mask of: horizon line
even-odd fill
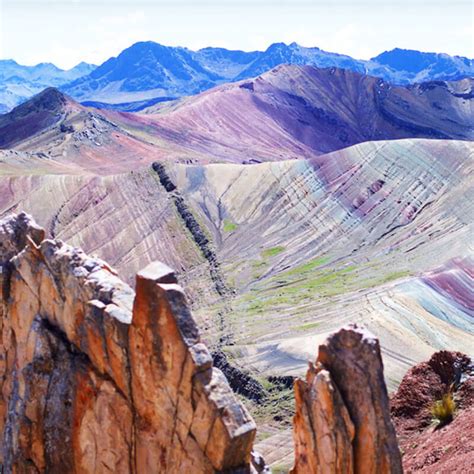
[[[11,57],[1,57],[0,61],[10,61],[15,62],[18,66],[29,67],[37,67],[43,65],[51,65],[62,71],[69,71],[82,64],[90,65],[99,67],[107,61],[116,58],[126,50],[138,44],[145,43],[153,43],[167,48],[182,49],[192,52],[198,52],[207,49],[221,49],[233,52],[256,53],[265,53],[272,45],[282,44],[286,46],[296,45],[308,49],[317,49],[326,53],[335,54],[342,56],[346,56],[359,61],[370,61],[383,53],[390,52],[397,50],[418,52],[424,54],[429,54],[446,55],[452,57],[464,58],[474,62],[474,58],[472,58],[458,54],[452,55],[448,53],[432,51],[424,51],[415,49],[395,47],[391,49],[387,49],[368,59],[360,59],[345,53],[341,53],[322,49],[317,46],[305,46],[295,41],[287,44],[283,41],[271,43],[266,49],[234,49],[217,46],[208,46],[197,49],[192,49],[185,46],[172,46],[152,40],[141,40],[133,43],[119,52],[116,56],[110,56],[99,64],[91,63],[83,59],[70,68],[65,68],[57,66],[54,62],[48,61],[43,61],[33,64],[20,63]]]

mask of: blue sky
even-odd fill
[[[317,46],[325,50],[348,54],[357,58],[366,59],[386,50],[398,47],[456,54],[473,57],[473,2],[469,0],[356,0],[254,0],[206,0],[202,1],[176,0],[0,0],[0,58],[12,58],[23,64],[35,64],[39,62],[52,62],[63,68],[69,68],[81,61],[100,63],[137,41],[150,40],[173,46],[178,45],[196,49],[210,45],[243,50],[266,49],[272,42],[283,41],[289,43],[295,41],[305,46]]]

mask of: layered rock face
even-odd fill
[[[250,461],[255,429],[254,421],[235,396],[221,372],[213,367],[210,353],[200,339],[199,331],[186,303],[183,292],[171,270],[161,264],[152,264],[136,276],[136,295],[107,264],[57,240],[44,240],[45,234],[26,214],[9,216],[0,222],[1,305],[0,310],[1,349],[0,354],[0,434],[3,448],[1,462],[6,472],[91,473],[222,472],[252,472]]]
[[[397,445],[396,434],[390,419],[389,402],[383,375],[383,368],[378,340],[355,326],[349,326],[332,335],[319,348],[319,354],[315,365],[311,364],[305,381],[299,379],[295,384],[296,412],[294,421],[295,461],[293,474],[322,473],[359,473],[363,474],[402,473],[401,456]]]

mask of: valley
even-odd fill
[[[214,251],[226,288],[223,296],[213,285],[210,264],[153,167],[106,176],[73,174],[5,176],[0,180],[2,214],[25,209],[54,235],[110,261],[127,280],[149,261],[157,259],[178,270],[199,319],[208,329],[206,339],[215,346],[221,338],[230,342],[225,348],[237,364],[263,374],[297,375],[305,370],[306,362],[319,340],[348,320],[365,324],[382,340],[390,388],[394,388],[409,366],[427,357],[433,350],[451,346],[467,351],[472,343],[472,302],[469,295],[469,282],[472,277],[472,258],[467,251],[472,231],[472,146],[469,142],[417,140],[403,140],[362,144],[313,159],[249,165],[214,164],[210,165],[166,164],[166,172]],[[224,312],[225,330],[216,320]],[[100,222],[100,233],[91,223]]]

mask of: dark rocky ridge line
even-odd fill
[[[194,241],[209,264],[211,278],[214,283],[217,293],[224,299],[233,292],[226,284],[222,275],[216,254],[204,232],[182,197],[166,170],[165,166],[161,163],[156,162],[152,164],[152,169],[157,173],[160,183],[172,198],[178,213],[192,236]],[[217,316],[220,334],[216,350],[212,353],[215,366],[221,370],[227,378],[232,389],[250,400],[260,403],[266,399],[266,393],[261,383],[246,372],[230,364],[225,353],[221,351],[223,346],[232,344],[232,337],[226,322],[226,316],[231,310],[229,303],[225,302],[224,310],[219,312]]]
[[[220,334],[216,349],[220,350],[222,346],[232,344],[232,336],[226,320],[226,314],[231,311],[229,303],[226,299],[233,293],[226,283],[221,271],[217,256],[213,248],[211,243],[202,230],[200,225],[187,205],[183,197],[169,176],[164,165],[158,162],[153,162],[152,168],[158,176],[160,183],[169,194],[174,203],[177,211],[191,235],[195,243],[208,263],[210,275],[217,293],[223,299],[224,305],[224,309],[217,314],[217,322]]]
[[[232,291],[227,285],[221,272],[219,263],[215,251],[212,247],[211,243],[202,230],[201,227],[174,184],[166,171],[165,167],[162,163],[154,162],[151,167],[157,174],[161,183],[165,189],[171,196],[177,210],[185,225],[202,254],[209,264],[211,277],[214,283],[217,293],[222,297],[227,295]]]
[[[237,393],[242,395],[248,399],[258,403],[264,402],[266,395],[265,390],[261,383],[242,370],[230,364],[225,353],[221,351],[212,353],[214,365],[222,371],[226,377],[232,389]]]

